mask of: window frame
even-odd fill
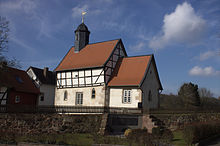
[[[44,94],[42,92],[40,95],[40,100],[42,103],[45,99]]]
[[[64,96],[63,100],[66,101],[68,100],[68,94],[66,90],[64,92]]]
[[[122,103],[127,104],[131,104],[132,100],[131,101],[132,95],[132,90],[130,89],[123,89],[122,96]]]
[[[96,95],[96,92],[94,87],[92,90],[92,94],[91,98],[94,99]]]
[[[79,106],[83,105],[83,92],[76,92],[75,105]],[[78,96],[79,95],[81,96]]]
[[[15,103],[20,103],[21,100],[19,95],[16,95],[15,98]]]

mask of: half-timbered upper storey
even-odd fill
[[[111,76],[117,62],[120,57],[124,57],[127,56],[122,42],[121,39],[116,39],[118,40],[114,40],[102,42],[91,44],[86,45],[83,49],[78,52],[75,52],[75,47],[72,47],[69,51],[55,70],[57,73],[57,88],[79,87],[90,86],[96,86],[100,85],[107,84]]]

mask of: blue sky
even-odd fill
[[[192,82],[199,85],[199,87],[204,87],[212,91],[216,97],[220,96],[220,0],[189,0],[185,1],[177,0],[98,0],[17,0],[0,0],[0,15],[7,18],[10,22],[9,50],[5,55],[9,58],[14,57],[21,61],[22,69],[26,70],[29,66],[33,66],[42,68],[48,66],[52,71],[57,66],[70,47],[74,45],[74,31],[81,22],[81,12],[86,10],[85,23],[91,32],[90,37],[90,43],[116,39],[121,38],[129,56],[142,55],[154,53],[161,81],[164,89],[163,93],[176,93],[181,85],[186,82]]]

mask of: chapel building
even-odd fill
[[[56,74],[56,79],[55,100],[54,102],[55,106],[70,106],[92,108],[107,109],[109,112],[124,109],[132,111],[138,109],[142,112],[151,109],[155,109],[159,107],[159,95],[163,88],[160,81],[156,65],[154,56],[153,54],[140,56],[131,57],[127,56],[126,50],[121,39],[100,42],[89,44],[89,38],[90,32],[85,24],[81,23],[75,31],[75,42],[74,46],[70,48],[68,52],[64,57],[55,70]]]

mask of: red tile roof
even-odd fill
[[[116,45],[119,41],[120,40],[111,40],[113,41],[109,41],[91,44],[86,45],[80,52],[76,53],[74,51],[74,47],[72,47],[55,70],[56,71],[68,70],[75,69],[83,68],[98,67],[103,66],[104,64],[110,56]]]
[[[117,63],[115,72],[113,73],[113,77],[108,84],[108,86],[139,86],[142,80],[145,75],[145,72],[148,66],[148,64],[151,58],[151,55],[147,56],[142,56],[134,57],[120,58],[119,62]]]
[[[36,87],[25,71],[9,67],[5,67],[3,71],[0,72],[0,82],[1,86],[5,86],[11,88],[12,88],[17,91],[31,93],[37,94],[40,93],[39,89],[37,88]]]

